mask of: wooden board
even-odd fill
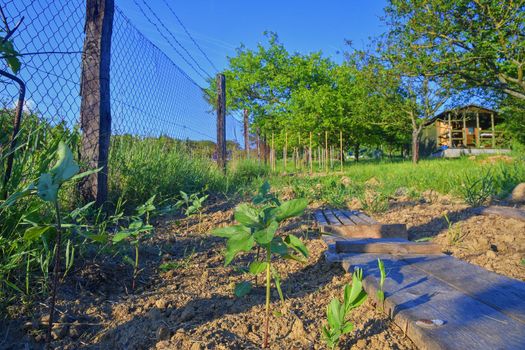
[[[515,208],[499,206],[490,206],[478,208],[477,213],[481,215],[497,215],[509,218],[513,218],[519,220],[525,221],[525,211]]]
[[[445,349],[455,350],[472,349],[525,349],[525,324],[496,309],[486,302],[498,298],[498,293],[488,293],[484,301],[465,293],[451,284],[415,266],[416,261],[409,262],[406,258],[397,258],[383,254],[346,254],[343,264],[344,269],[363,268],[364,276],[363,285],[370,297],[375,298],[378,287],[379,273],[377,266],[377,258],[381,258],[385,265],[387,276],[384,286],[386,297],[383,307],[391,316],[396,324],[404,330],[417,347],[430,350]],[[438,319],[444,321],[444,325],[431,328],[418,326],[416,322],[422,319]],[[436,257],[418,257],[417,263],[433,265]],[[496,291],[506,286],[494,285],[491,290]],[[518,297],[525,300],[525,293],[519,292]],[[462,275],[463,279],[467,280],[469,276]]]
[[[443,255],[422,259],[406,257],[402,260],[425,272],[453,286],[457,289],[470,296],[487,304],[510,317],[525,323],[525,283],[484,269],[447,255]]]
[[[343,237],[366,238],[392,238],[394,237],[407,239],[408,237],[407,229],[405,224],[369,224],[365,225],[341,225],[337,226],[333,225],[326,225],[322,227],[322,232],[336,234]]]
[[[377,239],[373,240],[356,240],[342,241],[340,240],[335,242],[335,253],[374,253],[398,255],[421,254],[443,254],[440,246],[436,244],[427,242],[413,242],[409,241],[393,242],[387,242],[382,239]]]

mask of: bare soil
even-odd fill
[[[58,305],[59,319],[53,331],[55,349],[260,349],[263,337],[264,289],[261,283],[245,298],[234,298],[233,292],[234,283],[246,278],[237,268],[247,265],[251,254],[244,254],[233,266],[223,267],[224,240],[210,236],[208,232],[214,227],[232,224],[232,204],[219,203],[208,208],[200,224],[197,219],[168,218],[158,222],[155,235],[141,248],[142,270],[136,291],[130,290],[132,269],[113,258],[84,258],[76,271],[71,272],[61,286]],[[389,211],[373,216],[379,221],[387,223],[407,223],[410,239],[428,238],[442,245],[444,252],[499,273],[525,281],[525,267],[522,263],[525,253],[525,222],[494,216],[477,216],[471,208],[448,197],[427,192],[421,200],[413,201],[402,197],[391,199]],[[283,229],[301,236],[306,243],[311,255],[308,263],[274,261],[281,276],[285,301],[282,305],[275,290],[272,295],[272,309],[281,312],[282,316],[272,315],[270,326],[270,349],[324,349],[325,345],[320,338],[320,330],[325,321],[326,307],[332,297],[341,297],[344,286],[352,278],[337,264],[328,264],[323,257],[326,246],[313,229],[308,214],[290,223]],[[415,349],[414,345],[399,328],[368,301],[352,313],[351,318],[355,325],[354,332],[342,338],[341,349]],[[43,303],[10,309],[16,319],[0,325],[0,349],[42,349],[47,309]],[[172,270],[162,271],[158,267],[163,263],[173,263]],[[451,225],[443,218],[446,213]]]

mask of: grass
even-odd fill
[[[525,168],[524,155],[514,153],[512,162],[501,160],[491,163],[486,156],[477,158],[473,160],[466,157],[457,159],[434,159],[422,160],[419,164],[415,165],[407,161],[402,162],[372,161],[346,164],[343,172],[310,175],[304,174],[293,176],[281,176],[275,173],[271,180],[272,186],[282,189],[287,188],[292,190],[296,196],[302,197],[306,196],[312,200],[321,201],[337,207],[345,207],[353,198],[372,211],[380,211],[386,209],[384,203],[388,198],[396,196],[401,192],[412,199],[417,199],[424,191],[432,191],[466,199],[475,195],[476,186],[470,186],[469,191],[464,191],[465,184],[480,181],[486,181],[480,189],[483,199],[490,195],[496,198],[505,198],[518,183],[525,181]],[[490,179],[485,175],[490,171]],[[475,200],[472,204],[480,204]],[[486,189],[490,188],[491,194]],[[489,187],[487,181],[491,182]]]

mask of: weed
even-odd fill
[[[494,178],[490,171],[481,174],[481,177],[478,178],[472,177],[467,174],[464,175],[464,180],[461,185],[461,191],[463,198],[467,204],[473,207],[478,207],[482,205],[495,193],[494,182]]]
[[[460,225],[454,225],[450,220],[447,214],[444,214],[443,218],[447,221],[448,227],[447,236],[449,245],[455,245],[461,241],[464,237],[465,236],[462,232],[461,227]]]
[[[340,302],[338,298],[333,298],[327,308],[327,321],[328,325],[322,327],[322,338],[330,349],[336,349],[339,344],[341,336],[352,331],[355,325],[349,321],[348,318],[350,311],[362,305],[366,299],[367,295],[362,286],[362,269],[356,269],[353,274],[352,279],[352,285],[345,285],[343,303]]]
[[[379,257],[377,260],[377,262],[380,273],[379,289],[377,291],[377,296],[378,300],[381,304],[381,307],[383,307],[385,298],[384,287],[384,283],[386,278],[386,274],[385,270],[384,263]]]
[[[270,312],[270,301],[271,281],[272,277],[282,302],[284,300],[280,284],[280,276],[272,264],[272,255],[303,262],[308,256],[308,250],[301,240],[295,236],[290,234],[284,238],[277,235],[277,231],[283,221],[289,218],[302,215],[308,203],[305,199],[296,199],[284,202],[280,202],[277,198],[270,193],[270,186],[265,182],[259,190],[258,194],[254,197],[251,204],[245,203],[238,205],[235,209],[235,219],[239,224],[214,230],[212,234],[219,237],[227,238],[225,257],[225,265],[229,265],[238,253],[245,251],[250,251],[256,246],[266,252],[264,260],[256,260],[251,262],[248,269],[248,273],[255,276],[265,272],[266,278],[265,329],[263,348],[268,348],[268,336]],[[235,285],[235,296],[241,297],[249,293],[253,284],[249,281],[244,281]]]
[[[383,194],[377,192],[373,190],[367,189],[359,198],[360,203],[363,210],[373,213],[378,213],[383,212],[387,210],[389,206],[388,202],[388,198]]]

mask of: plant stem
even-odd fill
[[[132,285],[132,290],[135,290],[136,279],[139,263],[139,249],[138,245],[139,244],[135,245],[135,262],[133,274]]]
[[[270,313],[269,315],[270,303],[270,297],[271,267],[271,250],[269,246],[267,248],[267,253],[266,260],[267,264],[266,275],[266,310],[265,315],[266,313],[265,327],[265,331],[263,348],[267,348],[268,346],[269,325],[269,321]]]
[[[56,251],[55,256],[55,260],[53,272],[53,282],[51,298],[50,306],[49,321],[46,338],[46,350],[49,350],[51,347],[51,334],[54,317],[56,300],[56,295],[58,283],[58,279],[60,263],[61,247],[62,230],[61,223],[60,208],[57,200],[54,202],[55,206],[55,210],[57,226]]]

